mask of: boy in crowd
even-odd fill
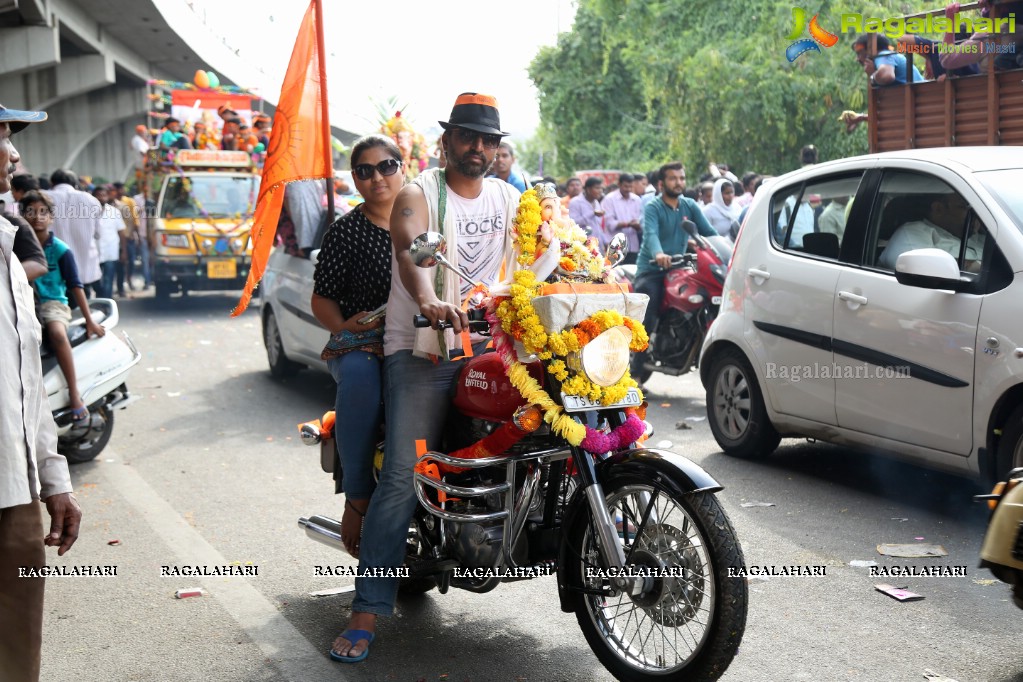
[[[104,336],[106,330],[93,321],[79,276],[75,259],[68,246],[49,232],[53,219],[54,204],[48,196],[38,191],[29,191],[21,199],[19,206],[22,217],[30,224],[46,256],[48,272],[33,282],[40,301],[39,315],[68,386],[70,404],[75,425],[88,421],[89,413],[79,394],[71,346],[67,333],[69,324],[72,318],[67,296],[70,291],[83,315],[88,335]]]

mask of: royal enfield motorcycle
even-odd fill
[[[585,638],[601,663],[620,680],[718,679],[734,658],[744,631],[748,597],[746,581],[729,575],[743,565],[743,554],[734,529],[715,495],[723,486],[698,465],[677,454],[630,443],[597,456],[553,434],[537,404],[527,404],[506,374],[497,353],[490,352],[468,359],[456,380],[443,451],[421,452],[413,480],[418,503],[408,534],[404,592],[447,591],[452,587],[484,594],[509,581],[555,574],[561,610],[574,613]],[[644,409],[636,388],[615,405],[598,405],[586,398],[565,394],[545,363],[534,358],[526,363],[529,373],[576,420],[611,434]],[[628,343],[622,344],[618,328],[612,328],[589,341],[576,358],[586,372],[624,375],[629,363]],[[320,445],[324,471],[339,466],[329,412],[323,421],[302,425],[303,442]],[[299,519],[299,524],[312,539],[342,550],[339,521],[320,515]],[[443,261],[443,239],[431,232],[417,239],[411,252],[421,266]],[[486,333],[488,322],[472,321],[474,331]],[[430,324],[419,316],[417,326]]]
[[[689,234],[695,252],[674,255],[664,277],[664,294],[656,324],[649,331],[650,341],[647,359],[641,371],[634,378],[642,384],[655,372],[676,376],[684,375],[698,364],[699,354],[707,330],[719,312],[723,287],[734,243],[725,236],[706,237],[699,235],[695,223],[685,219],[681,225]]]
[[[976,499],[987,502],[992,509],[992,513],[981,551],[980,567],[989,569],[994,576],[1012,587],[1013,603],[1023,610],[1023,468],[1016,468],[1008,473],[1006,480],[997,484],[991,494],[976,496]]]
[[[88,302],[93,320],[108,331],[104,336],[88,338],[84,319],[78,317],[69,324],[68,336],[72,349],[79,392],[89,411],[89,417],[81,423],[74,422],[67,383],[56,358],[45,339],[41,348],[44,382],[58,437],[57,450],[71,463],[82,463],[94,459],[104,448],[111,437],[114,425],[114,411],[126,407],[138,398],[129,393],[126,382],[129,371],[141,360],[141,355],[125,331],[119,336],[113,332],[119,321],[119,314],[116,302],[110,299],[93,299]]]

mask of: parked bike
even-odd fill
[[[748,599],[746,580],[729,576],[730,570],[743,566],[743,554],[732,525],[714,494],[723,487],[700,466],[673,452],[630,445],[596,456],[552,433],[539,406],[527,403],[506,375],[497,352],[468,359],[458,376],[442,451],[422,452],[413,477],[418,504],[408,533],[406,564],[410,572],[400,585],[403,592],[447,591],[453,587],[483,594],[506,582],[555,573],[561,610],[573,613],[596,657],[620,680],[717,679],[735,656],[744,631]],[[614,431],[644,409],[634,387],[619,403],[603,406],[583,397],[563,393],[547,362],[532,358],[526,369],[575,420]],[[619,379],[628,367],[629,350],[614,327],[590,340],[577,356],[585,371],[616,366]],[[320,445],[324,471],[338,466],[331,412],[322,422],[302,425],[303,442]],[[311,538],[342,550],[339,521],[320,515],[298,520]],[[443,240],[431,235],[418,238],[412,250],[420,264],[442,261]],[[476,315],[472,330],[485,334],[490,326]],[[430,324],[417,316],[418,327]]]
[[[722,291],[734,243],[724,236],[704,237],[698,234],[695,224],[685,219],[682,226],[689,234],[695,252],[673,255],[664,278],[664,295],[656,324],[649,330],[650,342],[647,359],[641,371],[634,377],[642,384],[655,372],[676,376],[684,375],[698,365],[700,350],[707,330],[717,315],[720,308]]]
[[[110,299],[94,299],[89,301],[92,319],[109,331],[103,337],[88,338],[84,319],[78,318],[71,322],[68,330],[81,398],[89,411],[89,419],[79,424],[74,422],[67,383],[55,356],[50,349],[45,339],[41,351],[44,382],[58,437],[57,450],[71,463],[80,463],[92,460],[105,448],[112,434],[114,423],[114,410],[123,408],[138,398],[129,393],[126,384],[127,373],[141,360],[141,354],[124,331],[121,338],[111,332],[118,324],[119,314],[116,302]]]

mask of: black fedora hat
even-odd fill
[[[37,123],[47,120],[47,112],[9,109],[0,104],[0,122],[7,122],[9,125],[10,134],[14,134],[22,130],[31,123]]]
[[[500,122],[496,99],[492,96],[475,93],[463,93],[457,98],[448,121],[437,121],[445,131],[455,126],[482,133],[504,136],[509,134],[500,130]]]

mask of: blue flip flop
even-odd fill
[[[84,406],[79,408],[74,408],[72,411],[72,426],[78,426],[86,423],[89,421],[90,415],[88,408]]]
[[[353,647],[361,640],[367,640],[368,644],[365,650],[358,656],[341,655],[336,653],[332,648],[329,652],[330,658],[335,661],[347,663],[354,663],[364,661],[368,656],[370,651],[369,647],[373,642],[375,638],[375,634],[366,630],[356,629],[348,629],[339,636],[351,642]]]

